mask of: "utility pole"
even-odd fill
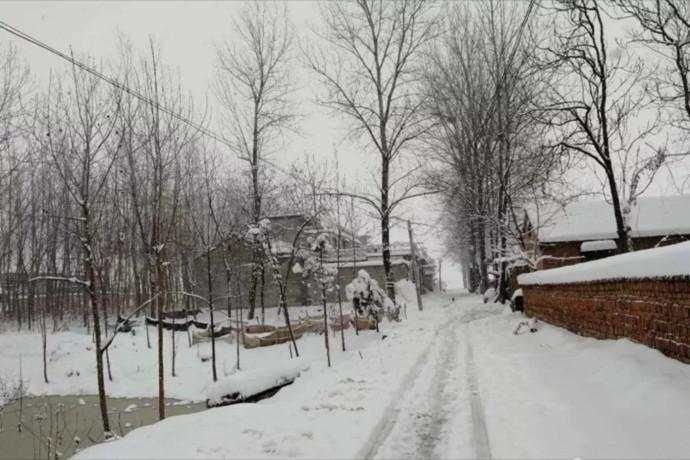
[[[421,293],[421,286],[420,271],[417,263],[416,250],[413,239],[413,235],[412,228],[410,220],[408,220],[407,224],[411,254],[412,263],[411,270],[414,270],[415,283],[418,306],[419,310],[423,310],[423,307]]]
[[[442,277],[441,273],[442,267],[442,258],[439,258],[438,265],[438,288],[439,292],[442,292],[443,289],[442,284]]]

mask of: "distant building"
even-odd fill
[[[527,246],[535,251],[539,269],[547,269],[607,257],[616,253],[618,238],[612,206],[605,201],[578,201],[559,208],[542,209],[539,214],[533,210],[526,212],[523,234],[527,240]],[[631,211],[629,221],[634,250],[643,249],[672,244],[690,239],[690,195],[639,198],[636,205]]]
[[[320,290],[312,280],[304,278],[298,267],[304,262],[298,256],[293,261],[292,266],[288,266],[296,236],[302,228],[297,243],[303,244],[311,235],[328,234],[332,248],[337,246],[338,229],[329,226],[322,221],[307,222],[307,217],[298,214],[268,217],[271,223],[271,247],[279,262],[281,275],[290,272],[287,290],[287,302],[289,306],[318,304],[320,300]],[[246,297],[251,276],[252,247],[243,236],[235,236],[210,251],[212,294],[218,300],[214,306],[221,308],[228,304],[228,296],[233,306],[238,295],[243,296],[243,304],[247,304]],[[359,270],[364,269],[383,287],[385,280],[382,258],[378,248],[367,245],[365,239],[355,238],[345,229],[341,227],[340,262],[339,279],[342,298],[345,299],[345,287],[356,275]],[[410,271],[411,257],[409,246],[396,245],[391,257],[391,274],[393,281],[412,278],[414,274]],[[195,260],[195,270],[198,293],[207,298],[209,290],[207,258],[204,253]],[[422,273],[423,285],[426,290],[433,290],[435,272],[428,268],[435,266],[422,246],[418,246],[418,259]],[[279,292],[273,280],[272,268],[267,266],[264,281],[264,303],[267,307],[279,305]],[[336,252],[326,254],[325,263],[333,265],[337,264]],[[337,300],[337,293],[330,293],[328,301]],[[261,287],[257,287],[257,306],[260,305],[259,294]],[[239,281],[240,292],[235,287]]]

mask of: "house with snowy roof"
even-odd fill
[[[522,233],[535,253],[538,269],[553,268],[598,259],[617,253],[617,234],[612,205],[606,201],[582,200],[562,206],[547,206],[539,209],[535,207],[525,212],[525,222]],[[640,197],[630,213],[629,223],[635,250],[664,246],[690,240],[690,195],[657,197]]]
[[[339,228],[325,219],[311,219],[301,213],[268,217],[270,224],[271,248],[280,265],[279,270],[281,274],[290,271],[286,292],[288,306],[309,305],[318,303],[321,293],[309,279],[305,279],[298,266],[302,260],[297,253],[293,259],[293,248],[303,246],[309,237],[323,234],[328,238],[330,246],[335,248],[340,237],[340,253],[338,258],[334,250],[326,254],[324,262],[338,269],[341,292],[344,299],[345,285],[355,278],[359,270],[364,269],[381,286],[385,286],[385,273],[379,247],[369,245],[367,239],[353,234],[344,227]],[[233,235],[212,249],[198,256],[194,264],[198,292],[204,297],[208,297],[209,289],[208,262],[211,266],[210,284],[214,299],[221,303],[228,304],[228,290],[240,285],[240,294],[245,298],[251,275],[252,247],[244,235]],[[414,272],[411,268],[412,255],[409,245],[393,244],[391,258],[391,275],[393,282],[414,277]],[[415,245],[417,252],[416,260],[421,270],[425,290],[433,290],[435,273],[429,270],[429,266],[434,267],[433,261],[428,256],[422,245]],[[262,291],[265,305],[270,306],[279,304],[279,294],[269,270],[264,276],[263,284],[259,279],[258,292]],[[329,301],[334,301],[337,297],[335,293],[330,293]],[[291,260],[293,265],[288,267]]]

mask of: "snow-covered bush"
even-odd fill
[[[379,321],[385,312],[399,309],[387,295],[385,291],[381,289],[376,280],[372,278],[366,270],[359,270],[357,277],[350,283],[346,287],[346,296],[353,304],[359,316],[372,317]]]

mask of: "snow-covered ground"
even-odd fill
[[[513,334],[516,324],[525,318],[495,305],[485,305],[478,297],[450,295],[425,297],[425,311],[408,308],[408,320],[384,327],[385,340],[371,331],[348,339],[348,352],[339,351],[339,340],[333,340],[333,368],[326,368],[321,336],[306,336],[299,342],[309,369],[271,398],[255,404],[241,404],[173,418],[134,431],[119,440],[82,451],[80,458],[160,458],[300,457],[317,458],[488,457],[686,457],[690,451],[690,366],[670,359],[653,350],[626,340],[604,341],[580,337],[543,323],[536,333]],[[193,355],[178,368],[180,377],[168,379],[168,388],[179,397],[196,399],[210,379],[208,363],[192,364],[197,358]],[[244,352],[247,367],[261,368],[289,359],[287,345]],[[109,391],[126,391],[126,379],[144,396],[155,395],[155,384],[126,375],[136,364],[119,364]],[[218,351],[224,366],[234,363],[232,344],[226,344]],[[78,384],[59,386],[58,371],[51,389],[75,389]],[[141,353],[150,369],[153,352],[144,349]],[[30,390],[48,389],[39,383],[30,383]],[[0,348],[10,345],[7,338],[0,336]],[[83,391],[92,391],[85,380]],[[7,360],[2,352],[2,371]],[[128,356],[138,362],[136,353]],[[73,353],[84,353],[74,346]]]
[[[24,389],[28,395],[51,395],[97,394],[94,346],[91,336],[84,330],[79,328],[71,331],[49,334],[47,342],[48,368],[48,383],[43,382],[41,336],[36,333],[0,332],[0,381],[12,383],[18,381],[21,360]],[[149,329],[151,347],[148,349],[144,327],[136,327],[136,335],[119,333],[109,350],[113,381],[106,380],[107,394],[112,397],[156,397],[158,393],[156,370],[157,331],[152,325]],[[204,401],[206,387],[212,382],[210,342],[189,345],[189,339],[186,332],[175,332],[176,355],[175,366],[175,378],[172,374],[172,332],[164,331],[166,397],[192,401]],[[240,346],[240,363],[242,370],[265,369],[289,359],[290,351],[287,344],[277,346],[247,350]],[[236,361],[236,344],[234,334],[216,340],[217,368],[219,379],[232,375],[235,371]],[[308,334],[298,342],[299,351],[306,361],[325,360],[322,336]],[[374,334],[362,334],[356,338],[350,330],[345,340],[355,349],[367,346],[370,342],[379,340]],[[274,308],[267,312],[267,323],[282,324],[282,316],[277,315]],[[334,350],[340,345],[339,336],[332,340]],[[290,313],[296,317],[305,309],[296,309]]]

